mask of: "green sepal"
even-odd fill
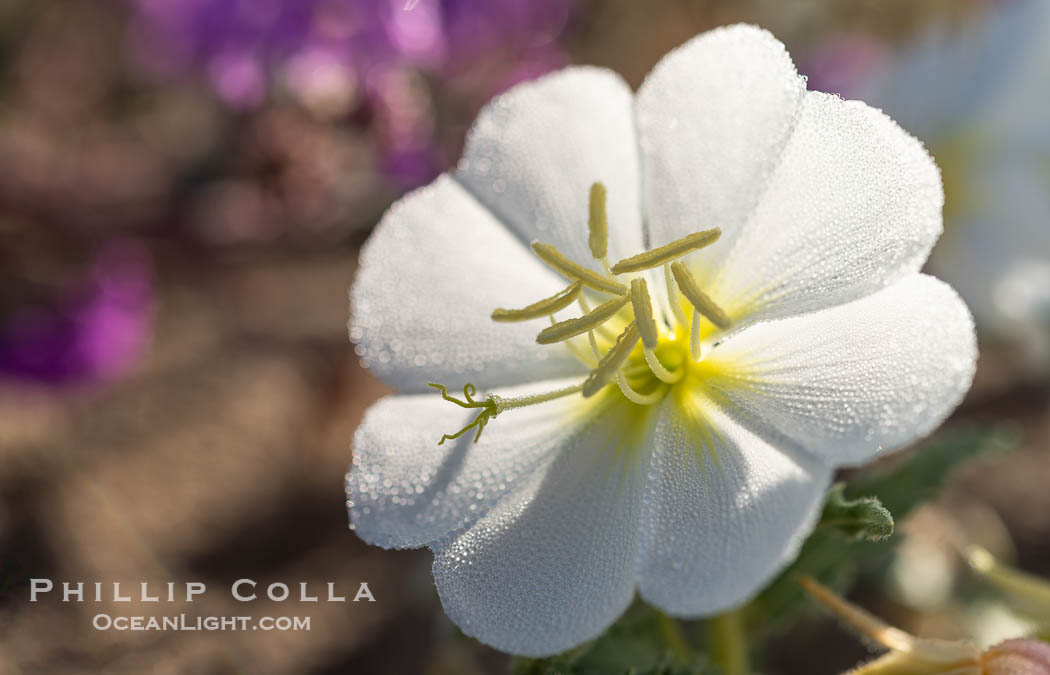
[[[846,484],[840,481],[830,488],[820,521],[819,526],[837,531],[851,541],[882,541],[890,537],[894,530],[894,519],[889,510],[885,508],[877,497],[866,496],[851,500],[846,498],[845,493]]]

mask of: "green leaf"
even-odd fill
[[[894,530],[894,517],[881,503],[877,497],[868,496],[849,501],[845,496],[845,483],[839,482],[830,488],[819,526],[834,529],[852,541],[881,541],[890,537]]]

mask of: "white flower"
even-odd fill
[[[1050,94],[1050,4],[1044,0],[1020,0],[1009,4],[988,6],[982,19],[956,35],[937,25],[897,57],[875,67],[849,91],[885,111],[929,145],[946,175],[948,232],[933,252],[931,268],[957,287],[974,312],[982,330],[994,335],[1027,338],[1044,353],[1050,346],[1050,127],[1045,113]]]
[[[968,310],[949,287],[918,272],[941,229],[941,185],[936,167],[920,144],[875,109],[806,90],[781,42],[756,27],[736,26],[705,33],[664,57],[635,95],[617,75],[598,68],[570,68],[514,89],[481,111],[458,169],[392,206],[363,252],[352,298],[351,336],[366,365],[405,395],[387,397],[370,408],[354,438],[354,463],[346,479],[351,520],[361,538],[383,547],[432,547],[434,578],[446,612],[466,633],[505,651],[530,655],[554,654],[597,635],[625,609],[635,593],[675,616],[713,614],[744,602],[792,558],[815,520],[834,467],[856,464],[929,433],[955,407],[972,380],[976,344]],[[587,309],[558,309],[558,326],[504,310],[576,296]],[[425,389],[428,381],[476,384],[486,397],[468,389],[460,407]],[[456,441],[436,445],[441,436],[469,426]],[[612,318],[601,321],[603,303],[611,303]]]

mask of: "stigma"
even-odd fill
[[[569,285],[552,296],[538,300],[524,308],[496,308],[490,317],[497,322],[517,322],[549,317],[550,325],[538,332],[537,343],[567,350],[590,370],[587,376],[580,384],[544,394],[516,399],[489,394],[482,400],[475,399],[476,388],[467,383],[463,400],[450,396],[443,385],[430,383],[447,400],[459,406],[479,410],[472,422],[454,434],[444,434],[438,443],[457,438],[473,430],[475,443],[488,422],[506,410],[573,395],[589,398],[610,389],[638,406],[651,406],[661,402],[674,387],[682,385],[692,365],[704,360],[704,332],[723,331],[733,325],[730,316],[702,289],[681,258],[720,240],[720,228],[699,231],[660,247],[608,264],[608,233],[605,186],[597,181],[590,188],[588,210],[588,246],[601,271],[571,259],[550,243],[533,242],[531,251],[545,264],[566,279]],[[645,273],[662,267],[670,313],[655,310]],[[578,304],[580,316],[559,320],[555,314]]]

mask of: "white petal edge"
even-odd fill
[[[483,108],[469,134],[455,177],[527,244],[536,239],[551,243],[576,262],[601,270],[589,251],[587,222],[590,185],[599,180],[608,188],[609,262],[641,252],[643,241],[640,195],[640,173],[631,89],[615,72],[593,67],[570,67],[521,85],[498,97]]]
[[[709,396],[719,401],[750,428],[764,436],[781,434],[835,466],[863,463],[880,451],[894,449],[924,437],[940,424],[959,403],[972,382],[978,355],[972,317],[957,293],[936,278],[916,274],[864,299],[811,314],[755,325],[730,338],[710,352],[710,375],[703,380]]]
[[[793,559],[818,516],[832,472],[826,464],[787,443],[778,438],[775,446],[750,432],[701,397],[686,397],[683,401],[665,403],[655,435],[655,447],[646,489],[638,565],[640,592],[647,601],[676,616],[693,617],[716,614],[743,603],[760,590],[769,579]],[[698,425],[708,428],[698,432]]]
[[[412,548],[428,545],[453,532],[470,526],[532,473],[545,465],[575,431],[576,408],[581,400],[578,395],[505,412],[493,420],[475,445],[472,432],[438,446],[442,434],[455,432],[473,420],[478,411],[462,409],[435,393],[384,397],[368,409],[354,436],[352,466],[345,479],[350,520],[357,534],[365,541],[386,548]],[[503,390],[499,394],[509,397],[539,394],[576,384],[578,380],[533,383]],[[449,393],[462,398],[462,391]]]
[[[716,227],[723,229],[722,240],[693,257],[713,265],[723,257],[756,204],[792,132],[805,86],[783,44],[766,31],[750,25],[735,25],[706,32],[666,54],[648,75],[637,93],[636,106],[643,167],[643,191],[650,245],[656,247],[699,230]]]
[[[527,656],[545,656],[561,652],[599,635],[625,610],[633,598],[636,585],[635,562],[639,541],[639,526],[649,450],[645,444],[653,428],[650,422],[620,426],[622,419],[639,408],[620,399],[603,418],[597,418],[561,446],[555,458],[464,533],[435,546],[434,579],[446,613],[465,633],[501,650]],[[630,430],[640,434],[632,452],[625,452]]]
[[[470,380],[483,389],[586,372],[563,345],[542,347],[536,343],[536,334],[548,324],[542,319],[519,323],[494,323],[489,317],[496,307],[521,308],[557,292],[569,283],[548,269],[461,186],[447,175],[401,199],[390,208],[362,250],[359,267],[350,292],[351,316],[349,323],[350,338],[364,364],[391,386],[406,392],[426,390],[427,381],[438,381],[456,390]]]
[[[697,276],[708,279],[709,291],[740,324],[823,309],[868,295],[921,268],[941,232],[943,196],[939,171],[924,147],[881,112],[858,101],[846,101],[829,94],[809,91],[803,101],[799,121],[764,195],[717,271],[697,268]]]

